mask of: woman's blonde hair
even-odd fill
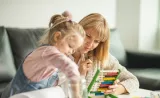
[[[42,37],[39,42],[40,45],[44,44],[48,44],[53,45],[55,43],[54,39],[54,35],[55,33],[53,32],[61,32],[62,37],[63,37],[68,34],[71,33],[76,33],[80,34],[84,39],[85,35],[85,32],[82,26],[75,22],[71,20],[67,17],[62,16],[64,15],[60,15],[56,14],[58,15],[53,15],[50,20],[49,25],[49,27],[46,32]]]
[[[97,47],[92,51],[88,52],[91,53],[92,53],[93,56],[96,57],[97,60],[101,62],[102,66],[106,66],[107,61],[109,53],[109,45],[110,31],[108,25],[108,24],[105,19],[101,14],[97,13],[94,13],[90,14],[83,18],[79,23],[84,29],[85,30],[90,29],[90,28],[94,30],[99,33],[99,37],[101,41]]]

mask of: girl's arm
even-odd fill
[[[80,79],[80,74],[78,70],[78,66],[68,57],[62,53],[58,51],[55,47],[48,47],[44,52],[42,56],[43,60],[45,61],[47,65],[52,65],[56,68],[57,68],[66,75],[67,78],[68,76],[69,80],[71,89],[73,98],[81,98],[80,95],[80,85],[79,87]]]
[[[71,82],[76,83],[80,80],[77,80],[80,78],[80,74],[78,70],[78,66],[68,57],[59,51],[57,50],[58,49],[52,46],[51,46],[47,48],[46,49],[42,55],[43,60],[47,63],[44,64],[55,66],[53,67],[57,68],[67,76]]]

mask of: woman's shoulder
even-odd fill
[[[120,67],[119,61],[111,54],[109,52],[107,63],[106,68],[112,69],[116,69]]]
[[[108,61],[111,62],[118,62],[119,64],[119,61],[115,58],[117,57],[115,57],[110,53],[109,52]]]

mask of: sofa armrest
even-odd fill
[[[150,53],[138,52],[128,51],[126,52],[127,58],[127,67],[132,68],[160,68],[160,53]]]

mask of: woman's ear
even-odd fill
[[[54,36],[54,41],[57,42],[60,38],[61,40],[61,32],[53,32],[55,33]]]

